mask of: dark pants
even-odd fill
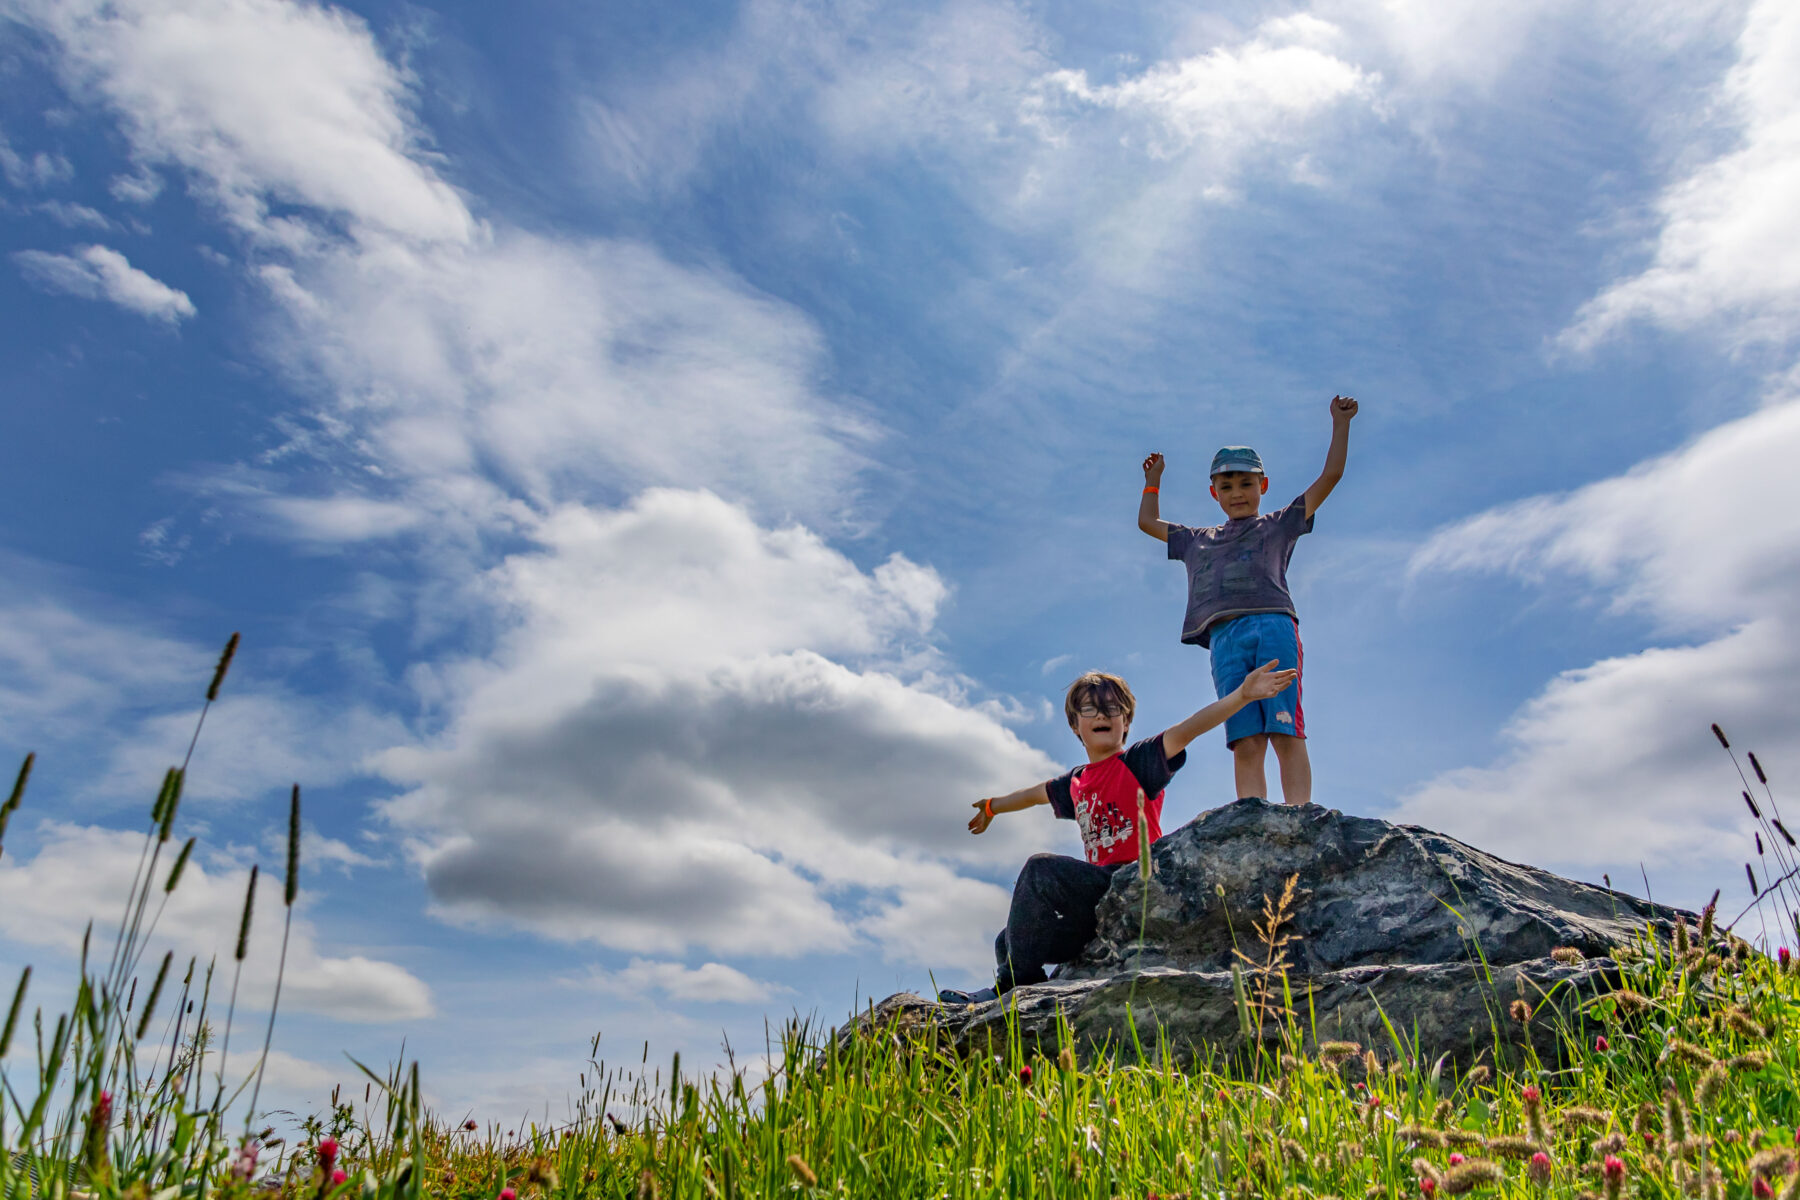
[[[1077,859],[1053,854],[1037,854],[1027,860],[1014,887],[1006,928],[996,937],[997,991],[1004,994],[1015,986],[1046,981],[1045,964],[1065,963],[1077,956],[1096,931],[1096,907],[1108,890],[1115,867],[1098,867]]]

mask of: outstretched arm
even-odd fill
[[[1000,797],[986,798],[973,803],[977,811],[967,824],[971,833],[980,834],[988,827],[995,815],[1002,812],[1018,811],[1029,807],[1049,803],[1047,783],[1041,782]]]
[[[1166,543],[1168,536],[1168,523],[1159,518],[1159,488],[1165,464],[1162,453],[1151,453],[1144,461],[1145,489],[1141,497],[1137,526],[1145,533]]]
[[[1171,758],[1178,754],[1203,733],[1221,724],[1251,701],[1270,698],[1294,683],[1299,673],[1295,670],[1275,670],[1277,660],[1271,660],[1250,673],[1232,693],[1200,710],[1164,731],[1162,738],[1165,757]]]
[[[1331,406],[1333,430],[1325,464],[1320,476],[1305,492],[1305,516],[1310,519],[1341,479],[1345,468],[1347,453],[1349,425],[1358,410],[1357,400],[1349,397],[1334,396]]]

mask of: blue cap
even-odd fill
[[[1246,446],[1228,446],[1217,451],[1212,460],[1209,476],[1233,472],[1243,472],[1261,475],[1265,473],[1262,461],[1255,450]]]

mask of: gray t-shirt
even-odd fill
[[[1231,520],[1219,526],[1194,528],[1171,523],[1168,528],[1167,557],[1185,563],[1189,584],[1189,597],[1181,641],[1206,647],[1210,645],[1210,628],[1223,620],[1252,613],[1274,612],[1296,616],[1286,581],[1286,570],[1296,539],[1313,528],[1313,520],[1306,515],[1304,494],[1279,511]]]

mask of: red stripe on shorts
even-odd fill
[[[1295,727],[1295,736],[1305,738],[1305,725],[1302,704],[1302,689],[1304,659],[1297,619],[1295,625],[1296,655],[1296,667],[1302,674],[1297,677],[1294,685],[1296,694],[1294,707]]]

